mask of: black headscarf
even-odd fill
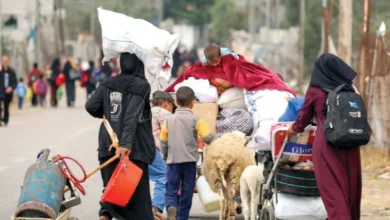
[[[108,78],[102,82],[102,85],[107,87],[113,90],[120,92],[124,94],[134,94],[139,95],[148,99],[149,99],[150,90],[150,86],[145,76],[145,72],[143,62],[137,58],[136,55],[128,53],[122,53],[120,57],[121,74],[117,75],[118,76]]]
[[[332,54],[328,53],[323,53],[315,62],[314,67],[311,78],[310,85],[318,87],[325,89],[329,89],[333,90],[342,84],[346,85],[342,90],[347,90],[354,91],[352,84],[352,80],[356,77],[357,73],[348,65],[338,57]]]
[[[102,67],[102,71],[105,75],[106,74],[107,77],[110,77],[112,73],[112,69],[110,65],[110,62],[106,61],[104,62],[103,63]]]
[[[51,70],[53,74],[57,74],[59,72],[60,68],[60,60],[59,58],[55,58],[53,61],[51,66]]]

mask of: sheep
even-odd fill
[[[258,165],[252,165],[247,167],[242,174],[240,180],[240,191],[245,220],[257,220],[257,206],[260,200],[260,185],[264,182],[264,178],[263,173],[264,167],[263,163]]]
[[[245,134],[241,132],[234,132],[230,133],[226,133],[206,147],[204,151],[204,160],[202,170],[206,180],[214,192],[219,193],[221,198],[220,202],[221,202],[220,220],[235,219],[235,214],[234,201],[235,197],[239,196],[240,188],[240,178],[245,168],[251,165],[255,165],[254,152],[253,150],[245,147]]]

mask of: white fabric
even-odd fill
[[[255,92],[251,92],[244,90],[245,98],[245,102],[249,112],[252,114],[252,118],[254,125],[254,130],[252,136],[251,134],[252,140],[248,142],[248,146],[258,150],[271,151],[271,128],[274,123],[278,122],[279,117],[284,113],[286,108],[288,104],[288,100],[294,96],[287,92],[276,90],[263,90]]]
[[[242,109],[247,110],[246,104],[245,103],[245,99],[243,89],[235,88],[230,88],[221,94],[218,100],[218,104],[222,109],[229,108]]]
[[[132,18],[125,15],[100,8],[98,8],[98,15],[102,30],[102,45],[104,56],[103,61],[107,61],[120,55],[120,53],[127,52],[134,54],[143,62],[146,70],[155,76],[164,78],[165,80],[169,80],[171,73],[171,68],[173,65],[173,60],[172,55],[179,43],[179,34],[174,34],[172,35],[166,31],[158,28],[145,20]],[[170,68],[163,70],[162,68],[166,62],[169,64]]]
[[[174,88],[175,92],[181,87],[185,86],[189,87],[194,90],[195,95],[201,103],[213,103],[217,102],[218,98],[218,93],[216,87],[212,86],[208,80],[204,79],[196,79],[192,77],[188,78],[190,79],[185,80],[181,83],[177,84]]]
[[[309,197],[297,196],[285,194],[277,193],[277,204],[276,201],[276,197],[274,193],[273,199],[275,208],[275,214],[276,218],[286,220],[323,220],[327,219],[327,212],[323,203],[321,197]]]
[[[219,210],[220,210],[220,195],[212,191],[204,176],[202,175],[197,179],[196,183],[196,187],[198,192],[199,198],[202,204],[203,208],[205,212],[213,212]]]

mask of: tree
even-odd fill
[[[228,45],[230,37],[230,29],[247,29],[247,16],[240,15],[236,9],[235,4],[233,0],[216,0],[214,5],[210,9],[212,29],[211,27],[211,37],[216,40],[220,42],[224,45]]]
[[[177,21],[184,20],[193,25],[200,26],[204,25],[209,23],[211,19],[209,8],[214,4],[215,0],[165,0],[164,3],[165,13],[165,17],[171,17]]]

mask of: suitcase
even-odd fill
[[[303,133],[292,136],[289,141],[286,145],[285,150],[279,163],[294,163],[305,162],[308,160],[312,160],[312,147],[315,138],[316,126],[308,126]],[[282,146],[289,127],[291,123],[282,122],[274,124],[271,128],[271,143],[272,155],[274,162],[280,152]]]

